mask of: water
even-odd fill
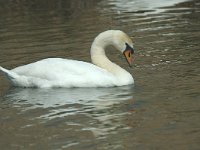
[[[10,149],[37,149],[98,150],[103,150],[107,149],[118,150],[126,149],[131,150],[135,149],[139,150],[170,149],[193,150],[200,149],[200,80],[200,57],[199,53],[200,41],[200,2],[196,0],[174,0],[166,1],[162,0],[122,1],[115,0],[61,1],[42,1],[36,0],[31,2],[27,1],[8,1],[2,0],[0,7],[0,65],[9,69],[48,57],[56,57],[71,58],[79,60],[90,61],[89,51],[91,43],[97,34],[108,29],[121,29],[133,38],[136,50],[134,67],[130,69],[122,56],[114,50],[108,53],[109,58],[128,70],[134,76],[135,82],[134,86],[111,88],[91,88],[85,89],[81,88],[67,89],[27,89],[11,87],[6,79],[1,74],[0,79],[0,147],[5,150]]]

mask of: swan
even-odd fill
[[[92,63],[81,61],[68,59],[58,58],[48,58],[32,63],[22,66],[17,67],[11,70],[6,69],[0,66],[0,70],[9,80],[13,86],[26,87],[50,88],[53,87],[68,87],[66,88],[75,87],[109,87],[129,85],[134,83],[134,80],[131,74],[124,69],[109,60],[105,53],[106,47],[112,45],[124,55],[130,67],[131,66],[133,59],[132,55],[134,51],[133,43],[129,36],[122,31],[118,30],[108,30],[99,34],[94,40],[91,46],[90,54]]]

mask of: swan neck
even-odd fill
[[[106,55],[105,52],[106,47],[110,45],[114,45],[113,34],[112,30],[107,32],[104,32],[98,35],[95,39],[91,47],[91,57],[92,63],[104,69],[117,76],[118,76],[123,73],[124,73],[128,72],[126,71],[116,64],[110,61]]]
[[[112,45],[113,45],[113,36],[112,31],[106,31],[108,32],[104,32],[98,35],[94,40],[91,47],[91,56],[96,55],[105,55],[105,50],[107,46]]]

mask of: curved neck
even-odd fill
[[[114,75],[117,76],[119,76],[123,74],[125,74],[129,73],[122,68],[116,64],[110,61],[107,57],[105,53],[105,48],[110,45],[114,45],[113,40],[113,31],[111,30],[112,31],[107,31],[102,33],[97,36],[92,44],[90,54],[91,52],[91,57],[92,63],[108,71]]]

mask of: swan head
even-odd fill
[[[133,57],[134,51],[133,43],[129,36],[123,32],[119,30],[113,30],[113,43],[114,47],[123,53],[130,67],[131,67],[133,61]]]
[[[98,56],[101,55],[105,56],[105,51],[104,49],[108,46],[112,45],[113,46],[117,49],[122,53],[123,53],[130,67],[133,61],[133,56],[134,50],[133,43],[131,39],[127,34],[122,31],[118,30],[108,30],[99,34],[95,39],[91,47],[91,54],[92,62],[96,64],[99,64],[99,62],[97,63],[95,59],[97,55]]]

